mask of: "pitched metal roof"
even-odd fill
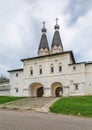
[[[47,48],[49,51],[49,47],[46,34],[44,33],[43,32],[40,42],[39,49],[42,49],[40,48],[45,49]]]
[[[54,34],[53,41],[52,42],[52,46],[50,47],[54,47],[56,44],[56,46],[60,46],[63,47],[62,44],[62,43],[59,32],[57,29]]]
[[[23,71],[23,69],[13,69],[15,70],[10,70],[7,72],[12,72],[19,71]]]

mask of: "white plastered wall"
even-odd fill
[[[31,84],[36,83],[42,84],[42,85],[44,88],[44,95],[45,97],[52,96],[52,89],[51,87],[53,83],[58,83],[62,84],[63,90],[63,96],[70,96],[83,95],[87,95],[91,94],[92,96],[92,79],[91,81],[92,73],[92,64],[88,65],[85,65],[85,63],[75,64],[73,64],[73,61],[71,57],[70,53],[67,53],[62,55],[47,56],[43,58],[38,58],[24,61],[24,66],[23,71],[18,71],[10,72],[10,77],[11,91],[11,95],[14,96],[31,96],[30,93],[30,88]],[[53,64],[54,68],[54,72],[52,74],[51,71],[51,64]],[[42,75],[39,74],[39,67],[42,66]],[[63,65],[62,66],[62,70],[63,71],[59,72],[59,64]],[[33,68],[33,75],[30,74],[30,68]],[[78,90],[75,90],[75,84],[78,84]],[[18,88],[18,93],[16,93],[16,88]],[[74,71],[73,68],[75,65],[76,69]],[[18,73],[18,77],[16,77],[16,73]],[[73,65],[68,65],[71,64]]]

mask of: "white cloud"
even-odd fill
[[[74,52],[79,54],[79,57],[81,54],[82,59],[79,59],[77,56],[79,62],[79,60],[80,60],[84,61],[83,60],[87,61],[88,60],[92,60],[92,55],[89,55],[89,53],[92,49],[91,38],[92,40],[91,36],[92,32],[92,9],[91,9],[85,14],[87,15],[83,16],[79,17],[79,18],[75,24],[70,28],[71,32],[70,35],[73,33],[72,37],[68,43],[70,44],[71,50],[72,48]]]

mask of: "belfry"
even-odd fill
[[[39,47],[38,50],[38,56],[44,55],[48,55],[49,53],[49,47],[47,38],[46,34],[47,30],[45,27],[45,22],[43,22],[42,34]]]
[[[60,25],[59,27],[58,23],[57,19],[58,20],[56,17],[56,25],[54,27],[55,30],[52,42],[51,49],[51,53],[53,54],[54,53],[58,53],[63,52],[63,48],[62,43],[59,32]]]
[[[10,75],[10,95],[13,96],[20,96],[39,97],[54,97],[67,96],[88,95],[92,95],[92,62],[81,62],[77,63],[75,60],[73,53],[71,50],[67,51],[64,51],[61,38],[60,36],[60,32],[59,31],[60,27],[58,23],[58,19],[56,19],[56,23],[54,27],[55,30],[53,38],[51,42],[51,48],[50,45],[48,43],[47,36],[46,31],[47,33],[47,30],[45,26],[45,22],[43,22],[42,33],[42,34],[38,50],[38,54],[36,57],[32,57],[24,59],[21,60],[23,64],[23,68],[19,69],[11,70],[8,71]]]

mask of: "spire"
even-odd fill
[[[63,50],[62,41],[61,40],[59,31],[60,27],[58,24],[58,18],[56,18],[56,25],[54,27],[55,30],[52,42],[51,49],[51,53],[56,53],[64,51]]]
[[[43,22],[43,27],[41,31],[42,31],[42,34],[39,47],[38,51],[38,55],[45,55],[49,54],[49,47],[46,34],[47,30],[45,27],[45,22]]]

